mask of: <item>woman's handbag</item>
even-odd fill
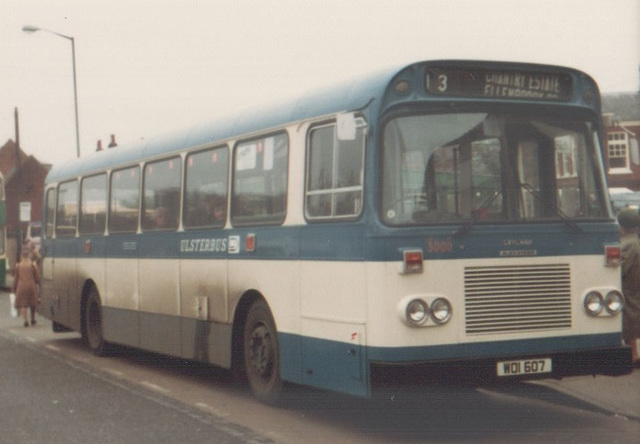
[[[11,292],[10,295],[10,302],[11,306],[10,307],[11,313],[11,317],[15,318],[18,317],[18,311],[15,307],[16,296],[15,293]]]

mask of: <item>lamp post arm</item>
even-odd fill
[[[72,55],[73,78],[74,100],[75,119],[76,135],[76,143],[77,157],[80,158],[80,146],[79,129],[78,106],[77,90],[76,69],[75,41],[73,37],[50,30],[29,25],[25,25],[22,29],[23,32],[32,33],[39,31],[42,31],[56,35],[71,41]]]
[[[72,51],[73,77],[74,97],[75,119],[76,135],[76,143],[77,157],[80,158],[80,145],[79,128],[78,97],[77,92],[76,69],[75,42],[74,37],[69,37],[70,41],[71,39]]]

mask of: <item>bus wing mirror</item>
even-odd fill
[[[639,148],[638,141],[634,136],[630,141],[631,158],[634,165],[640,165],[640,153]]]
[[[337,116],[337,136],[338,140],[350,141],[356,139],[356,132],[357,124],[355,116],[353,113],[344,113]]]

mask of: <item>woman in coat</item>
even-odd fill
[[[23,317],[25,327],[29,327],[29,307],[37,305],[38,299],[38,288],[40,279],[38,269],[34,263],[30,258],[31,254],[28,248],[23,248],[21,256],[21,260],[16,266],[14,273],[13,291],[16,296],[14,307],[19,310]],[[35,316],[32,316],[31,325],[35,325]]]

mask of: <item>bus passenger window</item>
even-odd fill
[[[365,136],[363,119],[358,119],[358,125],[355,140],[340,140],[336,137],[335,124],[315,128],[311,131],[308,139],[306,200],[305,209],[306,217],[310,219],[335,218],[352,218],[359,215],[362,209],[363,195],[363,176]]]
[[[174,230],[178,228],[181,181],[181,160],[178,156],[173,158],[146,164],[144,168],[143,193],[143,211],[142,226],[143,230]]]
[[[58,194],[56,216],[56,237],[71,237],[75,236],[78,217],[78,185],[76,180],[59,185]]]
[[[81,183],[81,202],[79,232],[81,234],[104,234],[106,223],[107,191],[107,178],[106,174],[98,175],[84,178]]]
[[[228,152],[227,147],[198,152],[188,155],[186,159],[186,173],[183,218],[184,228],[211,227],[223,227],[226,221],[227,211],[228,165]]]
[[[245,225],[256,224],[260,225],[279,224],[285,220],[286,211],[288,168],[288,138],[286,134],[277,135],[240,143],[236,147],[234,153],[234,166],[231,220],[234,225]]]
[[[135,167],[114,171],[111,175],[111,190],[109,226],[109,231],[113,233],[133,233],[137,232],[139,211],[139,188],[140,184],[139,179],[139,167]]]

